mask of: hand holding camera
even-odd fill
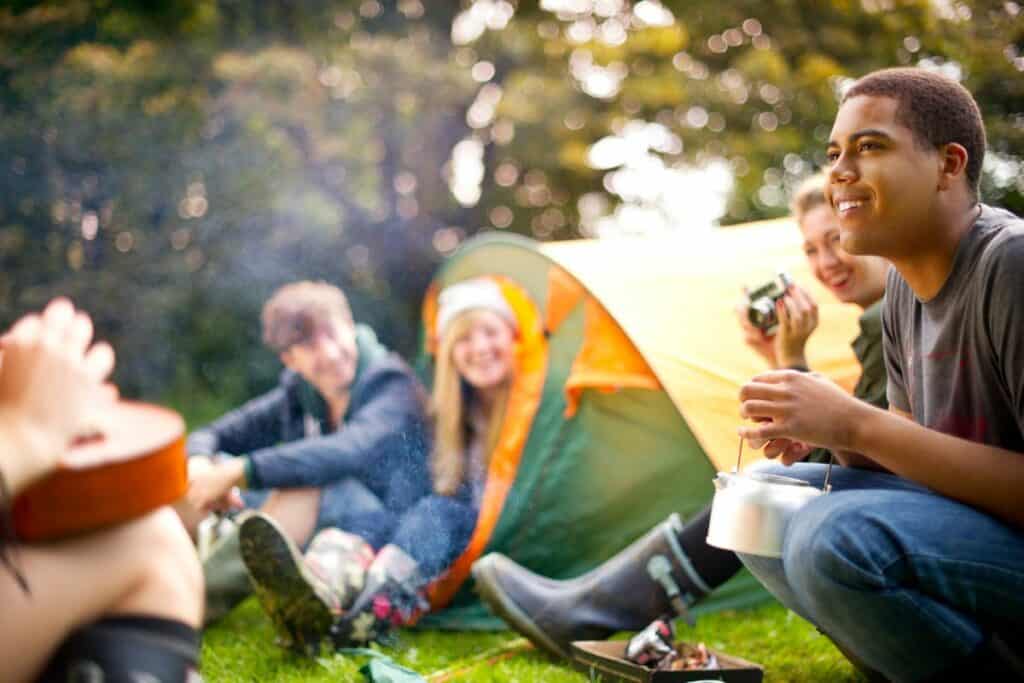
[[[804,349],[807,340],[818,325],[818,311],[816,303],[808,292],[794,283],[787,274],[781,272],[777,278],[753,290],[746,291],[746,302],[737,307],[737,314],[747,345],[767,360],[772,368],[792,367],[807,367]]]

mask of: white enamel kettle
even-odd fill
[[[823,487],[819,489],[801,480],[789,477],[757,472],[739,472],[743,445],[741,439],[736,468],[731,472],[719,472],[713,482],[716,490],[713,500],[707,542],[712,546],[737,552],[775,558],[781,557],[786,528],[796,512],[813,499],[828,493],[830,489],[829,481],[833,462],[830,458]]]

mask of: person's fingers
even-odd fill
[[[190,507],[198,511],[202,511],[204,506],[202,497],[194,485],[190,485],[185,497],[185,499]]]
[[[765,446],[769,441],[765,439],[762,440],[745,438],[746,437],[740,437],[745,440],[748,447],[754,450],[759,450]]]
[[[769,441],[773,439],[784,438],[786,437],[787,426],[785,422],[766,422],[753,425],[743,425],[739,427],[738,432],[740,436],[748,441],[752,447],[759,448],[762,446],[754,446],[754,443],[761,441]]]
[[[764,401],[781,402],[789,398],[790,395],[787,389],[777,384],[757,382],[753,381],[746,384],[741,387],[739,396],[741,403],[756,400]]]
[[[802,373],[787,369],[772,370],[761,373],[751,378],[750,383],[761,383],[776,384],[784,382],[792,377],[801,375]]]
[[[42,316],[43,327],[42,332],[44,341],[58,348],[63,347],[69,328],[75,317],[74,307],[67,298],[61,297],[50,302],[44,310]]]
[[[773,459],[786,452],[793,442],[788,439],[772,439],[765,444],[763,451],[765,457]]]
[[[809,321],[813,304],[807,297],[802,294],[800,290],[794,290],[792,302],[793,312],[793,317],[795,321],[795,327],[801,330],[805,330]]]
[[[92,322],[88,315],[82,312],[76,312],[66,331],[65,341],[68,352],[72,353],[74,358],[80,357],[87,349],[92,338],[93,332],[93,327]]]
[[[791,310],[803,311],[805,307],[805,300],[801,293],[801,291],[798,287],[794,286],[787,291],[786,296],[789,302]]]
[[[244,508],[244,502],[238,487],[233,487],[229,492],[227,496],[227,501],[230,509],[239,509]]]
[[[100,342],[93,345],[86,354],[84,364],[87,375],[91,378],[97,381],[101,381],[109,376],[114,366],[115,360],[115,355],[112,347],[107,342]]]
[[[748,419],[768,418],[773,419],[783,416],[786,411],[784,407],[774,401],[764,400],[746,400],[741,403],[740,410],[741,417]]]
[[[791,320],[792,319],[791,310],[787,301],[787,297],[785,295],[776,301],[776,313],[779,324],[779,329],[787,333],[791,330]]]
[[[781,454],[781,460],[786,465],[790,465],[802,460],[811,452],[812,448],[808,445],[802,442],[796,441],[792,441],[788,446]]]
[[[19,344],[32,344],[38,337],[42,327],[42,321],[40,316],[36,314],[31,314],[25,316],[18,320],[6,334],[0,340],[4,345]]]
[[[201,477],[191,482],[186,497],[188,501],[195,509],[208,512],[211,501],[211,495],[209,490],[209,484],[205,477]]]
[[[813,324],[815,328],[818,326],[820,311],[818,303],[812,299],[810,300],[811,306],[810,310]]]
[[[801,293],[804,298],[812,308],[816,309],[818,307],[818,303],[812,294],[808,290],[801,288]]]
[[[115,403],[119,400],[119,390],[117,386],[109,382],[103,384],[98,388],[96,400],[103,406],[108,406]]]
[[[750,322],[748,312],[748,305],[744,303],[742,304],[737,304],[734,310],[737,320],[743,331],[749,335],[760,335],[760,330]]]
[[[101,400],[112,402],[116,402],[120,398],[119,389],[116,385],[110,382],[107,382],[100,386]]]
[[[804,321],[804,328],[808,330],[813,330],[817,323],[818,308],[817,304],[811,295],[805,290],[799,288],[794,291],[794,296],[798,299],[800,308]]]

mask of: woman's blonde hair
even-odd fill
[[[827,200],[824,193],[827,180],[824,174],[820,172],[804,179],[798,187],[791,202],[791,209],[797,221],[801,222],[806,214],[821,205],[827,205]]]
[[[431,407],[435,428],[431,468],[435,491],[441,495],[454,495],[464,480],[466,471],[466,456],[472,434],[470,418],[474,392],[460,375],[453,362],[453,349],[457,340],[472,327],[480,313],[479,308],[462,313],[447,325],[437,353]],[[500,433],[512,382],[507,381],[498,395],[491,412],[482,441],[484,446],[484,465],[488,465]]]

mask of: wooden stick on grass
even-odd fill
[[[500,661],[511,658],[534,647],[526,638],[518,638],[498,647],[492,648],[472,657],[461,660],[449,667],[426,676],[428,683],[444,683],[483,664],[494,664]]]

